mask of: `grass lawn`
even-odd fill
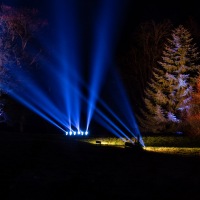
[[[200,194],[199,190],[200,180],[200,162],[199,147],[197,144],[197,140],[193,141],[179,137],[174,142],[172,137],[168,140],[163,138],[143,137],[146,146],[144,151],[137,151],[131,148],[124,148],[123,144],[116,138],[86,138],[82,141],[62,135],[37,133],[33,134],[1,133],[0,146],[1,168],[0,173],[2,200],[13,199],[39,200],[78,199],[128,199],[157,199],[161,200],[166,199],[199,199]],[[104,141],[101,145],[96,145],[96,139]],[[174,151],[171,154],[173,148],[179,148],[180,152]],[[189,153],[192,148],[195,152]]]
[[[195,155],[200,156],[200,138],[193,138],[185,136],[144,136],[143,139],[145,145],[144,150],[148,151],[164,153],[169,154],[175,154],[192,156]],[[106,137],[102,138],[98,137],[99,138],[90,138],[80,139],[80,141],[87,142],[92,144],[96,144],[96,141],[100,141],[102,145],[110,146],[123,147],[125,143],[122,139],[114,137]]]

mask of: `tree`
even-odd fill
[[[192,36],[195,41],[195,44],[196,42],[198,47],[200,44],[200,26],[198,22],[193,16],[189,16],[187,20],[185,21],[184,26],[187,30],[189,30]]]
[[[197,75],[198,75],[198,66],[199,54],[197,51],[196,44],[193,44],[192,40],[191,35],[187,29],[180,25],[172,31],[171,39],[169,38],[165,46],[163,53],[162,60],[157,64],[159,64],[154,70],[152,79],[148,82],[148,86],[145,91],[144,104],[144,109],[141,109],[142,116],[138,117],[139,122],[142,130],[145,131],[155,132],[170,131],[180,131],[183,124],[188,114],[190,108],[189,104],[191,100],[191,96]]]
[[[196,83],[194,93],[193,91],[191,103],[191,108],[188,114],[187,118],[187,122],[186,131],[189,136],[200,136],[200,76],[199,76]]]
[[[122,73],[124,82],[130,93],[129,95],[134,102],[138,102],[139,105],[144,94],[144,89],[146,88],[147,82],[151,79],[152,75],[152,70],[156,65],[161,56],[162,52],[164,48],[164,43],[166,39],[170,34],[172,29],[172,25],[169,20],[165,20],[161,23],[157,23],[152,20],[143,23],[136,29],[132,35],[132,38],[130,42],[131,46],[129,48],[128,52],[126,52],[124,56],[121,57],[120,64],[120,69]],[[133,85],[136,86],[133,91]],[[138,105],[135,109],[137,110]]]
[[[0,38],[1,44],[0,48],[1,52],[0,51],[1,57],[1,65],[5,67],[9,65],[21,67],[25,65],[26,67],[32,65],[36,61],[36,57],[39,53],[37,51],[35,55],[31,55],[27,48],[29,41],[29,44],[39,30],[47,24],[46,20],[38,19],[38,14],[39,14],[38,10],[25,8],[19,9],[4,5],[2,5],[0,12]]]
[[[33,51],[29,51],[31,42],[35,35],[43,27],[47,24],[46,20],[39,19],[38,14],[39,14],[38,10],[34,9],[23,8],[19,9],[5,5],[1,5],[0,12],[0,85],[1,83],[0,92],[0,112],[1,120],[4,121],[6,120],[6,114],[3,110],[5,103],[5,99],[3,99],[8,89],[13,89],[17,87],[20,80],[15,79],[12,74],[18,70],[27,69],[35,64],[40,50]]]

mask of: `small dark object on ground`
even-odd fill
[[[143,150],[142,145],[138,142],[133,143],[131,142],[125,142],[125,148],[131,148],[135,150]]]
[[[130,147],[131,148],[135,147],[135,144],[130,142],[125,142],[125,147]]]
[[[96,141],[96,144],[101,145],[101,141]]]

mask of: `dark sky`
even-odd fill
[[[163,21],[165,19],[170,19],[173,24],[176,25],[183,23],[191,16],[200,23],[200,15],[198,1],[179,1],[181,2],[173,1],[159,1],[153,2],[153,1],[131,0],[115,0],[126,4],[125,8],[122,5],[122,9],[125,9],[121,20],[122,25],[120,28],[120,36],[119,40],[123,43],[127,43],[130,36],[137,26],[141,23],[149,20],[153,20],[158,23]],[[30,7],[39,8],[40,12],[43,16],[51,19],[51,15],[50,4],[49,2],[55,2],[59,3],[71,1],[69,0],[11,0],[5,0],[0,2],[5,4],[20,7]],[[87,16],[87,11],[83,12],[87,9],[92,9],[92,6],[96,4],[93,2],[100,2],[103,0],[72,0],[76,1],[78,6],[80,5],[82,8],[83,15]]]
[[[174,23],[179,23],[184,20],[189,16],[193,16],[199,20],[200,20],[200,15],[198,1],[179,1],[181,2],[173,1],[145,1],[147,2],[140,0],[115,0],[124,3],[124,1],[127,5],[125,14],[126,16],[124,23],[128,24],[128,26],[135,26],[139,22],[148,20],[152,19],[156,21],[161,21],[166,18],[171,19]],[[53,2],[54,1],[59,3],[63,2],[61,1],[67,2],[71,0],[31,0],[6,0],[2,1],[2,0],[0,2],[5,4],[12,5],[20,6],[39,7],[44,14],[48,13],[48,7],[49,2]],[[89,4],[94,4],[94,2],[99,2],[103,0],[73,0],[76,1],[78,5],[80,1],[80,3],[83,5],[83,1],[85,5],[87,8]],[[85,9],[84,6],[83,7],[83,11]]]

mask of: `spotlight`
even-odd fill
[[[65,134],[66,135],[74,136],[79,135],[85,136],[84,135],[86,136],[90,133],[87,131],[79,131],[81,130],[77,131],[71,130],[70,131],[66,131]]]

